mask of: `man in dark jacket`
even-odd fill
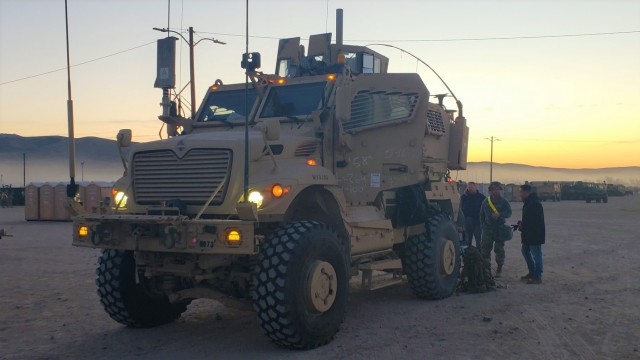
[[[480,246],[482,227],[479,218],[481,205],[485,198],[485,196],[477,190],[476,182],[468,182],[466,191],[461,197],[461,208],[464,215],[465,223],[464,227],[466,239],[465,240],[467,246],[473,245],[472,241],[475,236],[475,245],[479,250]]]
[[[523,202],[522,219],[518,224],[518,228],[521,232],[522,246],[522,252],[528,267],[529,273],[521,278],[523,281],[527,281],[527,284],[541,284],[542,280],[543,267],[542,246],[545,242],[545,226],[543,208],[536,194],[532,192],[532,187],[527,184],[520,186],[520,196]]]

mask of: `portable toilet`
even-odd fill
[[[102,199],[102,190],[101,186],[92,182],[84,187],[82,202],[86,213],[99,213],[100,203]]]
[[[67,186],[62,183],[58,183],[54,188],[54,209],[55,207],[54,214],[55,220],[59,220],[64,221],[70,220],[70,215],[68,210],[65,206],[67,202]]]
[[[46,183],[40,187],[39,192],[39,220],[55,220],[55,209],[54,188],[50,184]]]
[[[31,183],[25,187],[25,220],[30,221],[35,220],[39,220],[39,186],[35,184]]]

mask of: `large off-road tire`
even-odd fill
[[[324,345],[333,339],[344,319],[349,289],[346,247],[336,233],[324,224],[313,221],[301,221],[287,224],[273,232],[261,247],[254,277],[255,288],[254,303],[259,323],[266,334],[272,341],[281,346],[294,349],[309,349]]]
[[[411,236],[406,240],[403,265],[410,286],[417,297],[428,299],[441,299],[451,296],[457,287],[461,263],[459,236],[454,224],[447,215],[441,213],[429,219],[426,232],[418,235]]]
[[[96,270],[97,280],[96,278],[97,291],[101,302],[109,316],[116,321],[129,327],[140,328],[156,326],[171,322],[179,318],[186,309],[188,302],[174,304],[170,303],[167,296],[150,293],[144,286],[144,278],[140,277],[140,283],[136,283],[135,276],[135,260],[132,251],[110,250],[104,250],[98,261],[98,266]]]

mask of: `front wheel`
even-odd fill
[[[336,233],[323,224],[315,221],[292,222],[276,230],[261,247],[254,275],[255,289],[254,306],[257,312],[258,321],[268,337],[278,345],[294,349],[311,349],[328,343],[337,333],[345,315],[348,293],[348,270],[344,245]]]
[[[403,263],[409,284],[416,296],[420,298],[433,299],[439,299],[451,296],[456,289],[460,271],[460,247],[458,233],[454,224],[445,213],[441,213],[429,219],[427,231],[419,235],[411,236],[406,240]]]
[[[148,280],[141,277],[138,283],[135,278],[136,267],[133,251],[112,250],[106,249],[98,261],[96,285],[98,294],[106,312],[116,321],[129,327],[141,328],[156,326],[171,322],[179,318],[186,309],[189,302],[171,303],[166,295],[155,294],[144,286]]]

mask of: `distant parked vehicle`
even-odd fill
[[[549,200],[554,202],[562,200],[560,183],[556,182],[546,181],[544,182],[532,182],[528,183],[532,186],[534,192],[536,192],[538,196],[541,201],[545,201]]]
[[[572,184],[566,184],[562,186],[561,195],[563,200],[584,200],[588,203],[594,201],[598,203],[608,203],[608,197],[606,189],[606,183],[590,183],[579,181]]]

